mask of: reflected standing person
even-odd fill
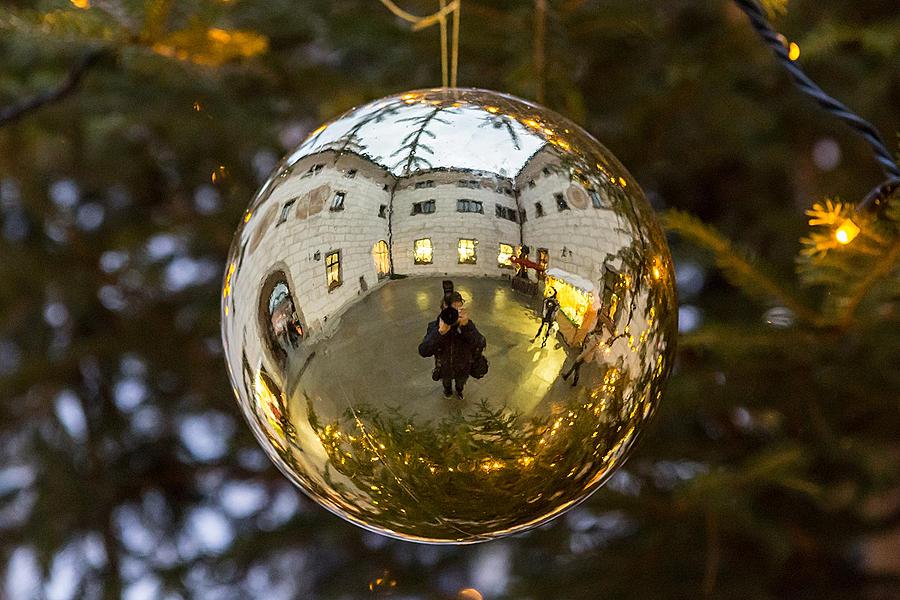
[[[478,347],[483,345],[483,337],[469,318],[468,313],[464,306],[464,300],[459,292],[447,292],[445,287],[445,295],[441,305],[442,309],[437,319],[429,323],[424,337],[418,349],[420,356],[425,357],[435,356],[435,368],[433,374],[433,380],[442,380],[444,396],[448,398],[453,395],[453,383],[458,398],[463,398],[465,384],[469,376],[472,362]]]
[[[602,344],[602,339],[600,329],[595,329],[588,334],[583,343],[581,351],[572,365],[567,372],[562,374],[564,381],[574,374],[571,385],[574,387],[578,383],[579,379],[580,369],[583,364],[594,360]]]
[[[555,288],[551,288],[551,295],[545,298],[543,303],[542,318],[541,323],[537,332],[531,340],[532,344],[541,334],[542,329],[544,329],[544,335],[541,347],[544,348],[553,326],[555,322],[556,315],[559,309],[559,302],[557,299],[557,292]]]

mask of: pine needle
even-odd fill
[[[748,295],[764,301],[774,301],[792,311],[797,317],[814,325],[821,325],[822,319],[818,313],[801,302],[766,274],[747,256],[734,247],[732,243],[719,232],[691,215],[675,210],[662,214],[662,224],[669,230],[681,235],[697,245],[710,251],[714,256],[716,263],[731,284],[742,290]]]

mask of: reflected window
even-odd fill
[[[296,348],[299,340],[303,335],[303,329],[295,310],[293,302],[286,282],[280,280],[274,287],[269,297],[268,305],[272,329],[275,336],[287,346]]]
[[[503,206],[498,204],[495,208],[496,217],[505,219],[509,220],[513,222],[518,222],[518,213],[515,209]]]
[[[296,197],[286,202],[282,207],[281,212],[275,226],[278,227],[287,220],[289,212],[291,208],[296,202]]]
[[[536,186],[534,179],[532,179],[528,181],[527,184],[529,188],[535,188]]]
[[[514,254],[514,250],[513,246],[509,244],[499,243],[498,260],[498,265],[502,268],[512,268],[514,264],[510,261]]]
[[[376,271],[378,278],[381,279],[389,274],[390,266],[390,259],[388,246],[385,240],[379,240],[373,247],[372,253]]]
[[[345,173],[345,177],[351,179],[355,178],[357,174],[358,170],[356,169],[350,169]]]
[[[459,180],[457,186],[472,189],[480,189],[480,182],[477,180]]]
[[[557,193],[553,195],[556,202],[558,211],[561,212],[566,210],[570,210],[570,208],[566,201],[562,193]]]
[[[304,173],[302,177],[307,177],[318,174],[324,168],[324,164],[316,164],[312,166]]]
[[[434,180],[427,180],[425,181],[420,181],[415,183],[415,189],[434,188],[435,184]]]
[[[387,206],[386,204],[382,204],[379,206],[378,217],[381,218],[386,218],[386,214]]]
[[[543,206],[541,202],[535,202],[535,207],[536,217],[542,217],[545,215]]]
[[[477,260],[476,251],[477,240],[471,239],[459,239],[458,246],[458,264],[476,264]]]
[[[546,248],[538,248],[538,263],[542,269],[539,273],[539,277],[542,278],[544,277],[544,273],[547,269],[549,265],[549,250]]]
[[[469,199],[457,199],[457,212],[472,213],[476,213],[483,214],[483,202]]]
[[[412,210],[411,215],[422,214],[431,214],[435,212],[436,206],[436,202],[433,198],[429,200],[420,202],[416,202],[412,204]]]
[[[346,192],[340,191],[335,193],[329,210],[333,212],[340,211],[344,210],[344,201],[346,196]]]
[[[433,246],[430,238],[422,238],[414,241],[414,264],[419,265],[431,264],[433,257]]]
[[[338,287],[342,284],[341,271],[341,261],[340,250],[329,252],[325,257],[326,279],[329,291],[330,291]]]

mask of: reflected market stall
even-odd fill
[[[595,285],[587,279],[558,268],[551,268],[546,271],[546,281],[544,291],[545,298],[552,290],[556,290],[560,308],[556,318],[561,333],[567,344],[574,346],[582,343],[585,337],[595,326],[600,305],[600,298]]]

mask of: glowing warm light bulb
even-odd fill
[[[70,0],[72,5],[80,9],[86,9],[90,8],[90,0]]]
[[[788,50],[788,56],[791,61],[796,61],[800,56],[800,48],[798,44],[794,42],[790,42]]]
[[[853,241],[860,232],[860,228],[852,220],[848,218],[835,230],[835,238],[840,244],[845,245]]]
[[[215,184],[223,180],[227,177],[228,173],[227,169],[224,165],[220,165],[211,173],[210,178],[212,183]]]
[[[483,600],[483,596],[478,590],[471,588],[466,588],[459,591],[457,598],[457,600]]]

